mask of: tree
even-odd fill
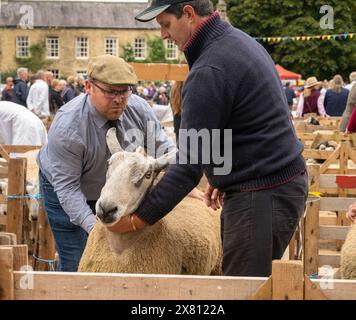
[[[158,37],[154,37],[154,38],[148,40],[148,44],[150,49],[149,56],[149,61],[147,62],[158,63],[165,63],[166,61],[165,54],[166,56],[166,50],[162,39]]]
[[[34,44],[29,47],[30,55],[28,58],[20,58],[16,57],[16,62],[18,66],[29,68],[28,69],[33,72],[36,72],[41,69],[44,69],[52,63],[51,61],[50,61],[45,58],[46,50],[45,44],[41,42],[41,43]]]
[[[132,47],[128,42],[123,48],[124,53],[122,58],[127,62],[131,62],[135,61],[135,57],[133,48]]]
[[[227,0],[228,14],[231,23],[235,26],[254,37],[287,36],[335,34],[342,34],[355,32],[356,2],[352,0],[329,0],[327,4],[334,9],[334,29],[322,29],[319,22],[328,12],[321,13],[320,9],[325,4],[325,0],[266,0],[262,1],[248,0]],[[271,55],[275,62],[303,75],[304,78],[314,75],[321,79],[329,79],[334,75],[338,73],[348,80],[348,74],[356,69],[356,36],[352,39],[342,39],[299,41],[288,40],[273,44],[264,42],[260,42]]]

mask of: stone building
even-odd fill
[[[30,45],[41,43],[46,47],[46,57],[52,62],[48,68],[54,72],[57,77],[65,77],[78,73],[84,73],[89,59],[94,56],[107,53],[123,57],[125,46],[131,46],[136,60],[145,60],[149,53],[148,40],[160,36],[159,25],[154,21],[143,23],[134,20],[134,16],[144,9],[147,5],[147,1],[143,0],[130,1],[126,0],[119,1],[115,0],[97,1],[92,0],[60,1],[49,0],[45,1],[34,1],[0,0],[0,73],[18,68],[14,57],[28,57]],[[166,49],[166,59],[178,60],[178,50],[174,43],[170,41],[165,41]]]

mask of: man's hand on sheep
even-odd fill
[[[205,201],[204,192],[203,192],[196,188],[195,188],[186,196],[193,198],[203,201]]]
[[[348,209],[347,215],[348,219],[352,221],[353,222],[355,222],[356,216],[356,202],[355,202],[349,206],[349,211]]]
[[[109,231],[119,233],[125,233],[134,231],[139,230],[145,227],[147,224],[134,213],[133,214],[127,215],[115,223],[111,225],[106,226]]]
[[[224,203],[224,193],[220,192],[218,189],[214,188],[208,183],[205,189],[204,197],[204,201],[207,206],[212,208],[214,210],[220,209],[220,207],[222,207]]]

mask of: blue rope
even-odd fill
[[[50,271],[55,271],[55,264],[56,260],[50,260],[52,259],[48,260],[44,259],[38,257],[33,254],[33,258],[38,261],[41,262],[48,263],[49,267],[50,267]]]
[[[318,279],[318,272],[317,272],[315,273],[314,273],[310,275],[309,274],[309,279]]]
[[[33,199],[37,201],[41,199],[42,199],[42,195],[39,193],[37,193],[33,195],[29,194],[23,195],[9,195],[5,196],[5,198],[10,200],[19,199]]]

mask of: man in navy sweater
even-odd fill
[[[157,222],[181,201],[199,182],[204,172],[207,176],[209,184],[205,194],[207,204],[214,208],[218,207],[223,193],[224,201],[221,222],[223,246],[223,275],[250,276],[267,276],[271,274],[271,260],[281,258],[294,232],[305,205],[307,194],[307,176],[305,162],[302,156],[303,147],[297,139],[291,122],[288,104],[273,61],[263,47],[242,31],[221,20],[219,14],[215,12],[209,0],[197,0],[186,2],[179,0],[153,0],[150,6],[135,18],[140,21],[149,21],[155,18],[160,25],[162,38],[173,40],[184,53],[190,69],[183,91],[183,108],[179,146],[176,164],[171,164],[162,179],[144,200],[130,219],[123,219],[109,229],[115,232],[129,232]],[[200,142],[197,149],[189,150],[181,129],[209,132],[212,138],[216,129],[223,134],[218,140],[231,156],[230,168],[226,170],[218,163],[202,161],[207,146]],[[213,154],[219,144],[211,140]],[[186,164],[181,159],[200,160]]]

